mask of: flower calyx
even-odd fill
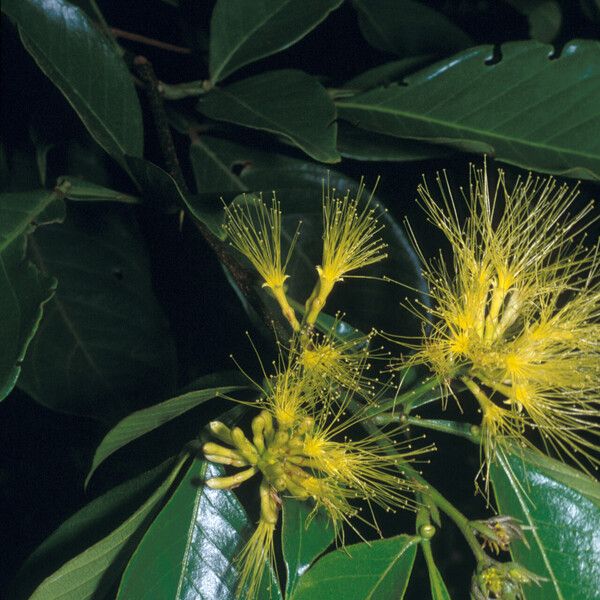
[[[513,562],[502,563],[490,560],[491,561],[479,564],[472,578],[471,595],[471,600],[521,600],[525,599],[523,586],[533,583],[539,586],[545,579],[529,571],[517,563]]]
[[[508,552],[511,543],[516,540],[523,542],[528,548],[528,543],[524,534],[524,528],[516,518],[506,515],[500,515],[484,520],[470,521],[474,532],[481,537],[483,548],[489,547],[496,555],[501,551]]]

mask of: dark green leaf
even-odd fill
[[[402,56],[424,53],[448,54],[470,46],[472,42],[470,37],[443,15],[417,0],[352,0],[358,13],[361,32],[369,43],[380,50]]]
[[[44,189],[30,192],[6,193],[0,195],[0,253],[8,247],[20,236],[25,233],[30,233],[36,225],[61,221],[64,217],[64,206],[58,194]]]
[[[133,157],[127,157],[127,164],[133,176],[142,190],[145,197],[151,205],[166,208],[182,207],[186,206],[194,217],[206,225],[213,235],[222,238],[223,232],[221,227],[222,217],[222,205],[218,197],[211,194],[186,195],[181,189],[173,177],[161,168],[146,160]]]
[[[228,191],[242,192],[249,190],[242,180],[232,170],[233,162],[228,162],[228,157],[222,150],[220,140],[216,140],[217,149],[213,149],[212,139],[202,137],[193,142],[190,147],[190,158],[198,191],[221,193]],[[225,149],[227,143],[223,142]]]
[[[447,144],[467,151],[486,152],[505,162],[540,171],[589,179],[600,179],[600,104],[596,101],[600,94],[600,43],[588,39],[567,43],[558,58],[550,60],[552,48],[536,42],[513,42],[502,45],[502,59],[489,65],[485,62],[493,59],[493,48],[489,46],[473,48],[406,78],[404,86],[396,85],[376,89],[338,103],[340,116],[364,128],[391,135]]]
[[[336,148],[335,108],[326,91],[316,79],[300,71],[292,70],[278,70],[265,73],[233,84],[223,89],[217,88],[201,97],[197,106],[198,110],[210,118],[279,134],[318,161],[331,163],[340,161]]]
[[[117,418],[161,395],[172,393],[175,379],[175,351],[168,324],[152,290],[148,259],[141,235],[129,212],[108,210],[106,206],[71,205],[65,224],[45,226],[30,237],[31,256],[42,272],[56,277],[59,281],[57,293],[47,305],[43,321],[25,360],[19,384],[36,400],[52,409],[110,420]]]
[[[108,535],[62,566],[54,573],[45,579],[35,590],[30,600],[85,600],[89,598],[101,599],[112,589],[128,559],[149,524],[149,520],[177,478],[185,460],[181,460],[160,486],[144,504]]]
[[[313,507],[307,503],[290,498],[286,498],[283,504],[282,549],[287,571],[286,598],[290,597],[296,587],[299,577],[303,575],[317,558],[330,546],[334,539],[335,535],[332,524],[325,513],[321,511],[313,512]]]
[[[30,556],[18,573],[14,593],[20,598],[28,598],[35,587],[48,575],[59,568],[70,559],[79,554],[112,532],[117,524],[122,523],[140,507],[162,483],[173,465],[173,460],[169,460],[150,471],[119,485],[92,501],[61,524]]]
[[[127,416],[108,432],[99,445],[95,452],[91,467],[86,479],[86,486],[99,465],[115,452],[132,441],[142,436],[201,404],[222,394],[227,394],[244,388],[239,386],[227,386],[224,381],[222,386],[201,389],[184,394],[135,412]]]
[[[301,578],[291,600],[338,600],[342,597],[346,600],[401,600],[404,596],[412,570],[418,542],[418,538],[405,535],[401,535],[387,539],[353,545],[327,554],[321,558]]]
[[[171,600],[202,599],[236,600],[237,575],[234,564],[234,560],[249,532],[250,524],[244,510],[233,493],[225,490],[212,490],[203,485],[204,479],[222,473],[214,466],[198,460],[193,462],[187,473],[170,499],[149,528],[130,561],[123,576],[118,595],[118,600],[142,600],[167,599]],[[272,572],[268,569],[257,598],[277,600],[282,598]]]
[[[530,528],[525,533],[529,548],[524,543],[516,542],[511,545],[514,560],[537,575],[548,579],[539,586],[529,585],[526,589],[527,600],[574,600],[597,597],[600,568],[599,524],[600,520],[600,484],[588,477],[547,457],[540,457],[529,451],[518,451],[514,454],[500,453],[497,462],[493,464],[490,473],[499,512],[519,519],[523,526]]]
[[[131,76],[114,46],[90,21],[85,13],[65,0],[46,2],[42,0],[4,0],[1,7],[18,26],[23,43],[42,70],[64,94],[96,141],[125,168],[124,155],[141,156],[143,147],[143,130],[141,110]]]
[[[0,400],[4,399],[14,387],[21,372],[21,365],[28,347],[39,325],[42,315],[42,308],[52,296],[56,287],[56,280],[41,274],[25,257],[26,237],[22,235],[0,253],[0,313],[2,317],[2,326],[0,330]]]
[[[25,257],[28,233],[32,231],[35,224],[52,222],[61,218],[64,213],[64,205],[56,193],[41,190],[33,192],[0,194],[0,313],[2,317],[2,326],[0,330],[0,400],[4,399],[13,388],[21,371],[21,365],[29,344],[39,325],[42,315],[42,307],[50,299],[56,286],[56,281],[41,274]]]
[[[71,200],[89,202],[115,202],[127,204],[138,204],[142,201],[137,197],[126,194],[80,179],[72,177],[63,177],[59,179],[58,185],[66,183],[65,192],[65,197]]]
[[[391,83],[401,81],[403,77],[433,62],[434,55],[429,54],[410,57],[382,64],[370,69],[351,79],[344,84],[344,88],[361,90],[365,90],[382,85],[388,85]]]
[[[342,156],[361,161],[414,161],[449,156],[453,152],[439,145],[425,143],[414,140],[403,139],[370,131],[354,126],[347,122],[341,120],[338,124],[338,149]]]
[[[293,45],[326,18],[329,13],[341,4],[343,0],[315,0],[307,3],[303,0],[264,0],[259,3],[249,0],[218,0],[215,6],[211,21],[210,52],[210,74],[213,82],[217,82],[243,66]]]

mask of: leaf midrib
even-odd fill
[[[5,238],[0,238],[0,253],[4,250],[25,231],[27,227],[37,215],[38,215],[58,197],[55,193],[46,193],[34,206],[27,210],[18,212],[23,212],[24,218],[18,222],[14,228],[10,231],[8,233]],[[1,212],[8,209],[0,209]]]
[[[537,142],[533,142],[523,138],[511,137],[497,134],[490,130],[481,130],[473,127],[461,126],[440,119],[432,118],[427,118],[422,115],[404,110],[392,109],[385,107],[378,107],[375,105],[366,105],[347,102],[337,104],[342,108],[347,107],[357,110],[369,111],[382,113],[428,123],[432,123],[458,131],[472,133],[486,137],[504,141],[510,143],[524,144],[528,146],[541,149],[554,150],[563,153],[586,158],[599,160],[600,156],[558,146],[550,146]],[[420,137],[406,136],[406,139],[414,139],[431,140],[436,138],[430,137]]]
[[[184,582],[185,578],[185,574],[188,566],[195,525],[202,496],[204,493],[204,486],[201,492],[199,490],[196,494],[193,510],[185,546],[184,551],[177,589],[174,600],[179,600]],[[201,471],[198,476],[201,481],[204,480],[208,464],[204,461],[202,465]]]
[[[31,54],[39,65],[43,62],[47,70],[52,70],[58,75],[54,82],[63,92],[65,98],[76,112],[84,120],[91,118],[107,137],[115,146],[122,155],[130,153],[113,134],[111,130],[105,126],[102,117],[93,110],[85,98],[77,90],[71,83],[69,78],[64,73],[64,72],[53,63],[33,40],[19,26],[19,32],[24,45],[34,50]],[[70,96],[70,92],[81,101],[81,106],[78,106]],[[90,129],[90,134],[99,142],[97,133]],[[82,106],[86,110],[87,116],[83,115]]]
[[[80,348],[83,355],[90,365],[92,369],[98,377],[99,381],[106,390],[112,390],[111,386],[105,381],[105,376],[91,355],[87,350],[83,341],[79,335],[75,325],[70,318],[63,304],[55,293],[51,300],[55,303],[56,308],[70,333],[75,341],[76,347]],[[47,268],[41,252],[33,236],[29,241],[29,247],[41,272],[48,276]]]
[[[387,568],[383,572],[374,584],[373,588],[366,597],[365,600],[371,600],[377,588],[396,564],[404,555],[409,548],[416,543],[416,539],[411,539],[405,544],[400,551],[389,564]]]
[[[514,493],[531,529],[532,534],[538,547],[552,584],[555,589],[557,596],[559,600],[564,600],[560,586],[547,556],[545,548],[539,536],[535,522],[530,513],[527,506],[527,501],[520,492],[521,483],[515,480],[514,474],[511,467],[507,462],[505,454],[499,453],[497,457],[508,480]],[[497,507],[501,510],[500,506]]]
[[[276,15],[286,8],[293,0],[284,0],[279,6],[279,8],[265,16],[263,20],[258,22],[255,26],[247,30],[247,34],[240,38],[238,45],[233,47],[231,51],[221,62],[220,66],[212,76],[213,81],[218,81],[221,74],[225,69],[224,68],[230,60],[247,42],[254,34],[271,20]]]

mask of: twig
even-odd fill
[[[125,39],[147,45],[156,47],[164,50],[182,54],[191,54],[191,48],[182,47],[158,40],[139,34],[134,33],[111,27],[110,31],[114,37]]]
[[[183,175],[179,162],[160,91],[160,83],[157,78],[151,63],[143,56],[135,56],[133,63],[139,77],[144,84],[159,141],[159,143],[168,172],[173,177],[184,194],[189,194],[189,189]]]
[[[160,90],[160,83],[157,78],[151,63],[143,56],[135,56],[133,63],[136,71],[144,86],[158,137],[159,143],[168,172],[173,178],[184,196],[190,195],[190,191],[183,175],[177,154]],[[221,263],[228,269],[240,290],[253,307],[261,306],[260,314],[267,325],[276,328],[278,335],[282,335],[281,326],[281,317],[277,314],[270,314],[268,309],[264,303],[260,301],[255,291],[256,277],[254,273],[243,267],[238,262],[227,250],[227,245],[216,237],[203,222],[191,215],[194,223],[205,240],[216,254]],[[186,214],[190,214],[189,208],[182,201],[181,208]]]

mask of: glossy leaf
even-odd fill
[[[96,28],[83,11],[65,0],[4,0],[1,7],[17,25],[24,45],[41,69],[61,91],[75,110],[94,139],[114,158],[125,166],[124,155],[141,156],[143,148],[143,134],[141,110],[132,79],[122,59],[111,42]]]
[[[30,239],[31,255],[43,273],[54,276],[59,280],[58,291],[46,307],[44,318],[24,363],[19,385],[36,400],[52,409],[109,420],[115,419],[161,395],[172,393],[175,377],[175,350],[167,321],[153,293],[147,254],[137,226],[128,213],[107,210],[107,206],[85,207],[71,205],[68,218],[64,224],[51,225],[38,230]]]
[[[78,178],[70,177],[63,177],[58,180],[58,185],[65,184],[65,197],[72,201],[93,202],[114,202],[126,204],[138,204],[141,202],[140,198],[101,186]]]
[[[283,502],[282,521],[282,549],[287,572],[286,598],[290,597],[297,585],[299,579],[309,568],[312,564],[333,542],[335,535],[332,524],[325,513],[321,511],[313,513],[313,507],[309,503],[287,498]]]
[[[300,71],[294,70],[278,70],[264,73],[233,84],[225,88],[216,88],[200,98],[197,108],[204,115],[215,120],[224,121],[281,135],[316,160],[331,163],[340,161],[336,148],[335,108],[326,91],[316,79]]]
[[[420,2],[416,0],[352,0],[358,13],[361,32],[369,43],[380,50],[402,56],[426,53],[448,54],[470,46],[473,42],[469,36],[442,14],[427,6],[427,2]]]
[[[588,477],[547,457],[539,457],[527,450],[514,454],[499,454],[497,463],[491,466],[490,474],[499,512],[517,518],[527,529],[525,534],[529,547],[516,541],[512,546],[513,558],[533,573],[547,579],[539,587],[532,584],[526,587],[526,600],[573,600],[596,597],[600,572],[600,484]]]
[[[325,19],[329,13],[341,4],[343,0],[318,0],[307,3],[303,0],[262,0],[258,2],[251,0],[218,0],[213,11],[211,22],[210,49],[210,58],[209,62],[211,81],[217,82],[243,66],[284,49],[292,45],[303,37]]]
[[[113,531],[105,537],[74,558],[68,561],[39,585],[29,600],[80,600],[93,597],[95,599],[105,598],[117,581],[128,558],[140,539],[149,523],[148,522],[176,479],[183,464],[181,460],[175,468],[147,501]]]
[[[357,544],[328,553],[317,561],[313,567],[300,577],[298,585],[290,600],[337,600],[341,598],[348,600],[401,600],[404,596],[412,570],[418,542],[418,538],[405,535],[401,535],[392,538]]]
[[[600,93],[600,43],[589,40],[579,40],[566,44],[558,58],[551,59],[552,48],[536,42],[513,42],[502,45],[500,61],[487,64],[493,57],[493,47],[482,46],[465,51],[406,78],[405,85],[393,85],[373,90],[338,103],[340,117],[366,129],[396,136],[446,144],[463,150],[486,153],[508,163],[549,173],[589,179],[600,179],[600,138],[596,133],[600,125],[600,109],[596,100]]]
[[[109,431],[100,443],[95,452],[91,467],[86,479],[86,486],[97,468],[111,455],[122,447],[201,404],[222,394],[229,394],[244,388],[240,386],[230,386],[224,385],[189,392],[141,410],[134,412],[123,419]]]
[[[42,307],[50,299],[56,286],[56,281],[42,274],[26,258],[27,235],[33,230],[35,224],[47,223],[61,219],[64,213],[64,206],[57,193],[42,190],[31,192],[0,194],[0,313],[2,317],[2,326],[0,330],[0,400],[4,399],[13,388],[21,372],[21,364],[31,340],[37,329],[42,316]]]
[[[117,486],[92,501],[63,522],[29,557],[18,573],[14,589],[15,598],[29,598],[36,586],[52,572],[58,569],[69,560],[81,553],[111,533],[119,523],[123,522],[139,508],[150,497],[166,478],[173,465],[173,460],[168,460],[150,471]]]
[[[237,575],[234,561],[252,527],[243,508],[233,493],[225,490],[211,490],[202,484],[205,479],[223,472],[214,466],[198,460],[192,464],[176,490],[147,531],[125,570],[117,596],[118,600],[151,600],[162,598],[172,600],[205,599],[236,600]],[[281,593],[271,571],[267,569],[257,598],[276,600],[281,599]]]

